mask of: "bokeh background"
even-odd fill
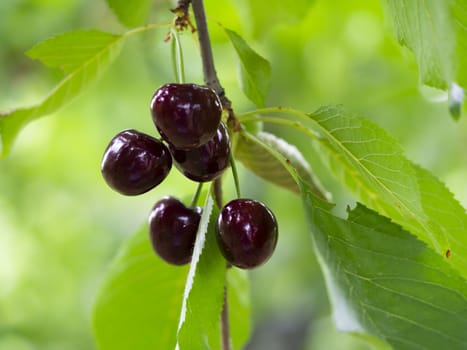
[[[133,128],[156,135],[148,110],[150,97],[158,86],[174,80],[170,63],[170,45],[163,42],[164,29],[130,39],[121,55],[101,79],[79,98],[59,112],[31,124],[21,133],[10,155],[0,162],[0,350],[58,349],[63,350],[94,349],[90,320],[93,301],[110,261],[123,241],[136,231],[145,220],[154,202],[163,195],[190,196],[197,186],[173,171],[169,179],[156,189],[139,197],[124,197],[110,190],[100,176],[100,159],[109,140],[122,129]],[[426,167],[443,180],[463,204],[467,205],[467,123],[464,117],[456,123],[449,116],[445,93],[420,86],[414,56],[394,41],[390,20],[384,15],[384,2],[379,0],[297,1],[206,0],[206,4],[218,74],[237,112],[253,109],[238,86],[234,51],[216,21],[238,32],[272,64],[273,72],[268,104],[289,106],[310,112],[325,104],[342,104],[347,110],[376,122],[401,142],[411,160]],[[330,318],[330,309],[321,274],[314,256],[299,198],[288,192],[266,184],[240,167],[243,195],[263,200],[277,215],[280,227],[280,240],[274,256],[267,264],[251,273],[254,332],[248,349],[370,349],[363,341],[336,331]],[[61,71],[48,69],[23,54],[36,43],[64,31],[95,28],[117,33],[124,32],[103,0],[1,0],[0,5],[0,110],[32,104],[43,98],[62,77]],[[323,168],[308,140],[289,130],[269,128],[297,144],[335,200],[341,213],[356,200]],[[194,38],[188,34],[182,36],[188,81],[202,83],[199,55]],[[156,0],[150,15],[150,22],[170,20],[171,1]],[[225,197],[232,196],[231,182],[226,182]]]

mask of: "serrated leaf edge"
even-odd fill
[[[208,194],[203,210],[197,234],[193,251],[193,257],[187,277],[183,298],[182,307],[180,314],[179,322],[177,332],[177,338],[185,320],[187,309],[187,304],[188,298],[194,282],[194,278],[196,273],[197,266],[205,244],[207,231],[211,216],[214,203],[213,199],[211,194]],[[177,340],[176,350],[180,348]]]

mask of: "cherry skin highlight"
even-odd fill
[[[227,129],[221,122],[215,136],[205,144],[197,148],[188,151],[176,149],[174,146],[169,144],[169,149],[172,155],[175,165],[185,176],[194,181],[201,182],[205,182],[210,181],[221,175],[224,170],[230,165],[230,141]]]
[[[278,236],[278,229],[276,219],[273,213],[262,203],[258,201],[249,199],[235,199],[226,204],[221,211],[216,224],[216,236],[220,250],[228,262],[235,266],[245,269],[249,269],[257,267],[263,264],[270,258],[276,247]]]
[[[101,171],[104,178],[108,185],[119,193],[126,195],[138,195],[146,192],[158,185],[167,177],[172,165],[172,159],[168,148],[160,141],[146,134],[131,129],[123,131],[118,134],[111,140],[104,153],[101,165]]]
[[[206,143],[215,135],[221,119],[222,111],[222,106],[219,98],[213,90],[207,87],[193,84],[178,84],[172,83],[161,86],[154,94],[150,106],[153,120],[162,138],[169,143],[178,149],[187,150],[198,147]]]
[[[201,207],[196,207],[195,209],[187,208],[184,204],[174,197],[164,197],[155,204],[149,217],[149,229],[150,239],[153,249],[157,255],[170,264],[179,265],[183,265],[189,263],[192,257],[195,240],[201,216]]]

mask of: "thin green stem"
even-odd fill
[[[178,65],[176,49],[176,42],[173,38],[174,32],[176,31],[172,30],[171,31],[171,53],[172,65],[173,73],[174,77],[178,84],[179,82],[180,84],[180,79]]]
[[[213,189],[212,193],[214,198],[214,200],[218,208],[221,209],[223,205],[222,194],[222,187],[221,178],[219,177],[213,181]]]
[[[282,107],[278,106],[280,107],[270,107],[258,109],[240,114],[237,116],[240,120],[241,119],[245,117],[249,117],[258,114],[267,114],[274,113],[291,114],[296,115],[302,118],[306,118],[308,121],[308,118],[304,112],[291,108],[286,107]]]
[[[241,198],[241,194],[239,180],[236,164],[235,160],[232,154],[230,154],[230,163],[232,171],[232,173],[236,190],[236,192],[237,198]]]
[[[308,122],[312,121],[304,112],[297,110],[289,108],[277,107],[267,108],[259,109],[241,114],[237,116],[238,120],[243,123],[254,122],[260,121],[273,124],[289,126],[302,132],[317,140],[321,139],[320,135],[311,129],[305,126],[298,121],[294,120],[285,119],[281,117],[270,117],[262,115],[264,114],[290,114],[295,115]]]
[[[180,40],[179,34],[176,30],[172,29],[171,32],[172,56],[175,78],[178,83],[185,83],[185,73],[184,60],[182,46]]]
[[[196,191],[192,199],[190,207],[195,207],[197,204],[199,200],[200,195],[203,187],[203,183],[198,183]]]
[[[135,28],[126,32],[121,35],[124,36],[131,36],[131,35],[143,32],[154,29],[157,29],[165,27],[170,27],[172,24],[172,22],[162,22],[160,23],[150,24],[143,26]]]

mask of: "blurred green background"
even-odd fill
[[[122,242],[144,222],[154,202],[163,195],[190,196],[197,186],[173,171],[169,179],[156,189],[139,197],[123,197],[108,188],[100,176],[100,159],[109,140],[122,129],[133,128],[156,135],[149,113],[149,101],[155,89],[162,84],[173,80],[169,44],[162,42],[166,31],[160,30],[130,39],[122,54],[101,79],[83,95],[58,113],[31,124],[20,135],[10,155],[0,162],[0,350],[67,349],[94,349],[89,318],[93,301],[108,264]],[[467,123],[464,116],[457,124],[450,118],[443,92],[419,86],[416,64],[411,52],[398,46],[393,37],[390,20],[384,16],[384,4],[380,0],[298,1],[206,0],[206,4],[218,74],[237,113],[254,108],[238,87],[234,52],[216,21],[238,32],[272,64],[273,73],[268,105],[290,106],[310,112],[325,104],[343,104],[347,110],[377,122],[400,141],[411,160],[428,168],[444,181],[463,204],[467,204]],[[280,240],[273,258],[264,266],[251,272],[253,316],[256,330],[247,349],[366,349],[364,342],[334,330],[322,277],[313,253],[299,197],[265,183],[240,168],[243,195],[263,200],[277,215],[280,227]],[[2,0],[0,4],[0,110],[31,104],[41,99],[63,77],[61,72],[47,69],[23,55],[35,43],[65,31],[94,28],[119,33],[124,30],[102,0]],[[269,129],[295,143],[309,160],[320,179],[332,193],[341,213],[355,201],[323,167],[307,140],[289,130]],[[182,36],[188,81],[202,83],[199,55],[192,35]],[[169,20],[172,2],[157,0],[149,17],[151,22]],[[232,185],[229,179],[225,184],[225,197],[233,196]]]

